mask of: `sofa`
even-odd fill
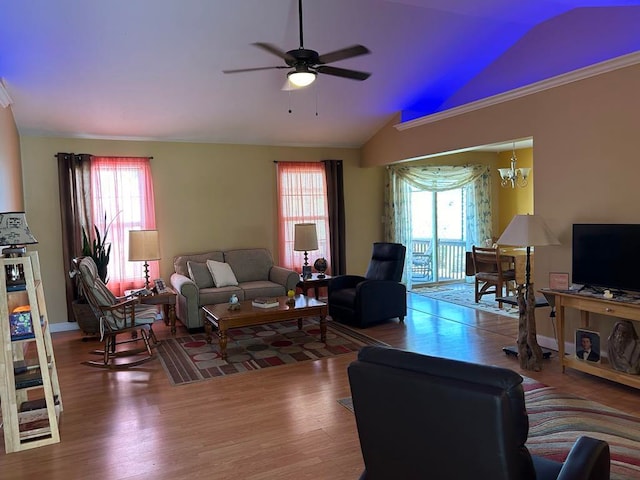
[[[176,303],[176,316],[189,331],[202,328],[204,324],[202,306],[212,304],[227,303],[232,295],[236,295],[239,301],[249,300],[265,296],[283,296],[291,289],[295,290],[296,286],[300,279],[299,274],[292,270],[274,265],[273,257],[268,249],[261,248],[215,251],[174,257],[174,272],[170,279],[173,289],[177,292]]]

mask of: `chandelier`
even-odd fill
[[[515,143],[514,141],[511,159],[510,158],[511,164],[510,168],[498,168],[501,178],[501,185],[504,187],[511,186],[511,188],[515,188],[516,186],[525,187],[528,183],[528,178],[532,168],[516,168],[516,164],[517,160],[515,150]]]

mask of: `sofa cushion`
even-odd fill
[[[188,276],[195,282],[199,289],[214,287],[214,281],[210,271],[206,263],[202,263],[193,261],[187,261]]]
[[[189,274],[187,265],[187,261],[193,261],[205,264],[208,259],[219,261],[224,261],[223,252],[219,251],[213,251],[197,254],[193,254],[178,256],[174,257],[174,268],[175,272],[184,276],[189,277]]]
[[[215,304],[228,303],[232,295],[235,293],[240,301],[245,300],[245,295],[243,290],[237,286],[227,286],[227,287],[203,289],[199,291],[200,306]]]
[[[224,251],[224,261],[230,265],[239,283],[253,281],[268,280],[270,270],[273,265],[273,259],[268,249],[255,248],[257,249],[243,249]]]
[[[237,286],[238,282],[230,265],[223,262],[219,262],[211,260],[207,260],[207,267],[208,267],[214,282],[215,286],[219,288],[227,286]]]
[[[271,297],[282,296],[286,294],[286,290],[284,286],[270,281],[255,281],[251,282],[244,282],[239,284],[239,287],[244,291],[245,300],[251,300],[260,297]]]

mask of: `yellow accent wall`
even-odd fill
[[[532,168],[528,181],[527,186],[514,188],[501,186],[499,173],[497,173],[498,181],[498,228],[496,237],[499,237],[511,221],[515,215],[522,214],[534,214],[533,208],[534,202],[533,196],[534,186],[533,153],[533,148],[516,149],[516,168]],[[499,152],[496,168],[496,172],[498,168],[509,168],[511,164],[512,151],[507,151],[503,152]]]

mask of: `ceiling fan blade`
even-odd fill
[[[367,79],[371,75],[370,73],[358,71],[329,66],[319,65],[315,70],[319,73],[325,74],[362,81]]]
[[[278,48],[273,45],[267,43],[259,42],[251,44],[258,47],[268,52],[281,58],[287,62],[295,62],[295,58]]]
[[[365,47],[361,45],[353,45],[353,46],[342,49],[325,54],[321,55],[319,58],[319,64],[326,64],[345,59],[350,58],[361,55],[370,53],[370,51]]]
[[[223,73],[227,74],[232,73],[239,73],[246,72],[263,70],[276,69],[280,69],[291,68],[287,66],[271,66],[269,67],[261,67],[249,68],[239,69],[227,70],[223,70]]]

